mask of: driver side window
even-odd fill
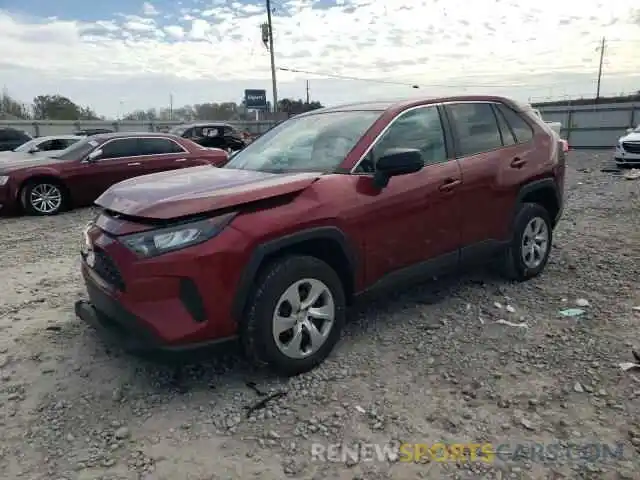
[[[415,149],[421,152],[425,166],[447,161],[447,154],[444,133],[439,112],[437,106],[425,106],[400,114],[373,147],[357,168],[357,173],[373,173],[378,160],[388,150],[394,148],[402,148]]]

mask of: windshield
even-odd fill
[[[182,126],[178,126],[173,128],[168,132],[171,134],[178,136],[182,136],[186,130],[188,128],[183,126]]]
[[[99,142],[91,138],[87,138],[79,141],[75,143],[63,150],[57,153],[52,158],[68,161],[80,160],[89,153],[96,147],[99,145]]]
[[[265,133],[234,156],[224,168],[230,168],[278,173],[305,171],[331,172],[337,168],[363,135],[382,114],[378,111],[344,111],[313,114],[291,119],[280,124]]]
[[[14,149],[15,152],[29,152],[32,148],[37,146],[39,140],[35,139],[33,140],[27,141],[27,142]]]

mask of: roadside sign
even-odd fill
[[[266,90],[261,90],[249,89],[245,91],[245,104],[247,109],[251,109],[260,110],[267,108],[267,103]]]

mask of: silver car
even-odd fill
[[[640,167],[640,124],[634,128],[627,129],[627,134],[619,138],[619,139],[615,148],[614,158],[618,166]]]
[[[11,151],[13,152],[20,153],[43,153],[46,155],[50,153],[55,153],[65,149],[83,138],[82,136],[70,135],[54,135],[52,136],[48,136],[38,137],[28,141]]]

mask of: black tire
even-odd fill
[[[68,205],[69,200],[67,192],[63,185],[54,180],[44,179],[40,180],[29,181],[21,190],[20,197],[21,205],[25,213],[35,216],[51,216],[56,215],[63,211]],[[47,209],[38,208],[38,207],[33,200],[33,192],[43,187],[49,187],[56,190],[59,194],[60,201],[56,203],[56,207],[51,210],[43,211]]]
[[[294,376],[311,370],[324,361],[334,348],[339,339],[346,315],[346,305],[344,289],[341,280],[333,269],[324,262],[314,257],[306,256],[288,256],[277,260],[267,266],[259,276],[258,281],[249,299],[240,327],[241,340],[245,354],[259,368],[268,367],[280,375]],[[302,359],[295,359],[286,355],[278,348],[273,333],[273,318],[279,299],[290,286],[303,279],[312,279],[321,281],[328,289],[331,294],[335,308],[334,320],[325,341],[317,351]]]
[[[525,281],[537,276],[543,271],[547,263],[552,246],[553,238],[553,232],[552,223],[548,211],[541,205],[534,203],[523,203],[518,208],[514,221],[513,237],[509,246],[501,258],[500,265],[501,272],[507,279],[518,281]],[[541,258],[541,262],[534,268],[527,265],[523,257],[523,237],[525,233],[525,229],[534,218],[539,218],[545,223],[547,234],[547,247],[545,252]]]

